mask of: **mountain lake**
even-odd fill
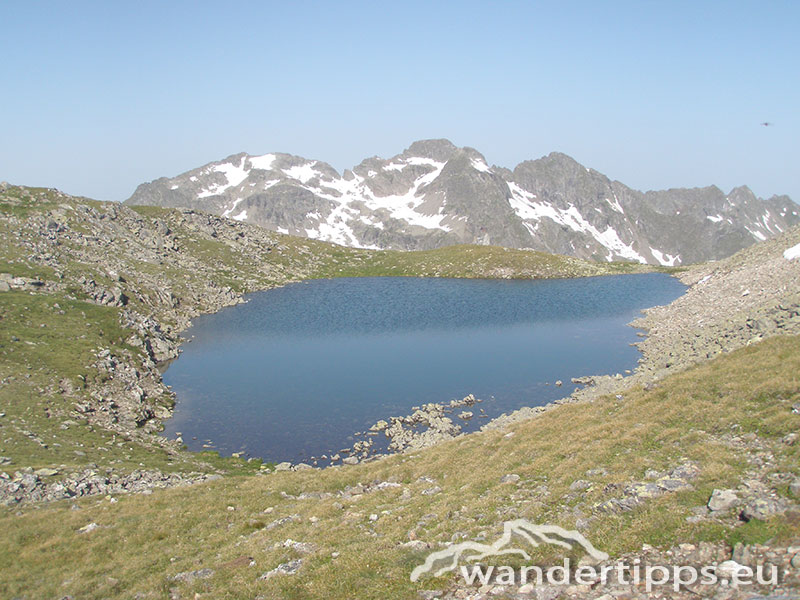
[[[165,436],[174,437],[179,431],[190,450],[214,449],[225,455],[238,452],[272,462],[303,462],[353,445],[353,434],[365,430],[381,419],[412,414],[412,408],[430,402],[443,403],[472,394],[483,401],[471,408],[476,417],[464,422],[454,414],[448,415],[466,431],[478,429],[490,418],[521,407],[543,405],[570,394],[572,376],[621,373],[638,365],[637,331],[628,325],[644,308],[668,303],[682,294],[686,286],[667,274],[651,273],[555,280],[502,280],[375,277],[307,281],[249,295],[246,303],[196,318],[184,335],[183,353],[165,370],[164,379],[178,396],[174,416],[165,423]]]

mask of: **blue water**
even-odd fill
[[[352,445],[352,435],[383,418],[411,414],[411,408],[427,402],[445,402],[471,393],[485,401],[470,410],[482,408],[491,417],[525,406],[543,405],[572,391],[569,378],[588,374],[615,373],[634,368],[640,355],[631,344],[637,341],[636,330],[626,325],[646,307],[672,302],[686,288],[677,280],[661,273],[563,280],[524,281],[402,278],[371,278],[320,280],[300,283],[248,296],[249,302],[198,318],[184,336],[192,338],[163,376],[178,398],[174,417],[165,424],[167,436],[180,432],[192,451],[209,445],[224,455],[239,451],[271,461],[301,461]],[[478,428],[487,421],[474,417],[467,428]],[[561,389],[552,384],[558,379],[566,383]]]

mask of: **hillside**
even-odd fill
[[[175,176],[141,184],[125,203],[197,209],[263,226],[274,231],[334,242],[347,246],[406,250],[427,249],[467,243],[529,249],[599,261],[623,260],[670,266],[720,259],[800,223],[800,208],[785,195],[760,200],[744,185],[726,193],[716,187],[640,192],[582,165],[567,155],[555,152],[536,160],[523,161],[512,170],[490,165],[476,149],[457,147],[447,140],[421,140],[392,158],[370,157],[341,175],[327,163],[282,153],[254,156],[242,152]]]
[[[663,564],[770,561],[786,570],[778,586],[726,591],[726,598],[749,597],[752,590],[786,595],[800,590],[799,560],[800,431],[800,260],[783,254],[800,243],[800,227],[721,261],[692,268],[680,275],[693,287],[673,305],[649,311],[642,324],[648,329],[640,369],[627,379],[603,378],[553,405],[495,423],[494,427],[422,450],[355,465],[277,472],[256,462],[187,452],[154,434],[174,401],[159,379],[158,365],[176,355],[178,335],[192,317],[240,301],[240,294],[303,278],[344,275],[571,276],[630,271],[634,266],[596,264],[531,252],[467,246],[420,253],[372,252],[279,235],[254,226],[193,211],[128,207],[71,197],[52,190],[10,187],[0,197],[0,352],[3,357],[0,378],[0,496],[7,507],[0,511],[1,596],[29,598],[482,598],[599,597],[606,592],[644,598],[642,590],[600,585],[546,590],[494,584],[467,586],[453,573],[411,582],[409,576],[430,552],[461,540],[495,540],[508,520],[522,518],[578,530],[613,559],[625,557]],[[696,588],[669,597],[710,596],[721,590]],[[561,559],[544,547],[533,556],[537,561]]]

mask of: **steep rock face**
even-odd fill
[[[162,178],[139,186],[127,203],[198,209],[256,224],[272,230],[363,248],[428,249],[452,244],[473,243],[533,249],[597,260],[629,260],[667,266],[722,258],[754,243],[774,236],[800,221],[800,208],[784,195],[760,200],[745,186],[726,194],[717,187],[642,192],[629,188],[559,152],[521,163],[512,170],[490,165],[476,149],[457,147],[447,140],[422,140],[392,158],[370,157],[342,175],[326,163],[280,153],[256,156],[240,153],[171,178]]]

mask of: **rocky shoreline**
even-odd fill
[[[800,259],[789,260],[782,255],[786,249],[800,243],[800,227],[774,240],[769,240],[748,248],[725,260],[691,267],[676,276],[690,288],[670,305],[653,307],[644,311],[644,316],[629,324],[641,330],[642,341],[636,344],[642,354],[637,367],[632,374],[598,375],[576,378],[571,381],[585,387],[575,388],[571,394],[544,406],[523,408],[493,420],[482,429],[501,429],[513,423],[533,417],[561,404],[589,401],[605,395],[619,394],[636,386],[651,388],[661,379],[697,364],[775,335],[800,335]]]
[[[157,436],[162,421],[171,415],[174,396],[161,379],[160,366],[179,355],[182,332],[196,315],[213,312],[243,301],[243,295],[303,278],[311,269],[301,261],[284,257],[283,264],[264,264],[264,256],[282,254],[282,247],[276,235],[256,227],[189,210],[160,212],[158,217],[145,217],[130,208],[111,203],[83,201],[55,191],[47,191],[56,206],[41,213],[21,217],[12,213],[1,215],[10,231],[17,233],[13,242],[27,252],[27,261],[52,269],[53,278],[41,279],[0,274],[0,291],[22,290],[35,294],[46,294],[78,288],[90,303],[119,308],[120,325],[132,333],[126,342],[140,354],[100,348],[91,367],[106,375],[88,390],[76,390],[71,382],[63,380],[53,389],[73,404],[65,419],[77,418],[172,453],[182,452],[181,442]],[[648,332],[639,346],[643,356],[635,373],[629,376],[596,376],[574,380],[584,387],[546,406],[522,409],[495,419],[481,429],[496,429],[535,416],[560,404],[585,401],[640,385],[649,386],[668,374],[771,335],[800,333],[800,300],[798,262],[782,258],[784,246],[800,242],[800,231],[796,227],[792,234],[751,247],[724,261],[691,268],[679,277],[692,287],[670,306],[653,308],[632,324]],[[387,453],[415,450],[461,435],[461,427],[444,413],[479,402],[470,396],[462,400],[422,406],[410,416],[389,418],[385,427],[380,422],[347,452],[343,465],[376,458],[371,439],[382,432],[388,440]],[[214,283],[219,276],[208,263],[182,251],[188,245],[207,241],[225,244],[239,261],[250,264],[259,277],[238,272],[228,273],[238,288]],[[13,503],[49,497],[49,493],[26,494],[28,472],[2,478],[13,483],[0,488],[0,502]],[[182,285],[164,275],[167,270],[188,274]],[[76,278],[69,267],[75,262],[89,266]],[[173,482],[171,475],[161,473],[153,476],[159,485]],[[470,419],[472,411],[464,410],[459,418]],[[125,249],[114,255],[110,248]],[[175,483],[185,482],[180,474]],[[159,265],[154,271],[145,265]]]

